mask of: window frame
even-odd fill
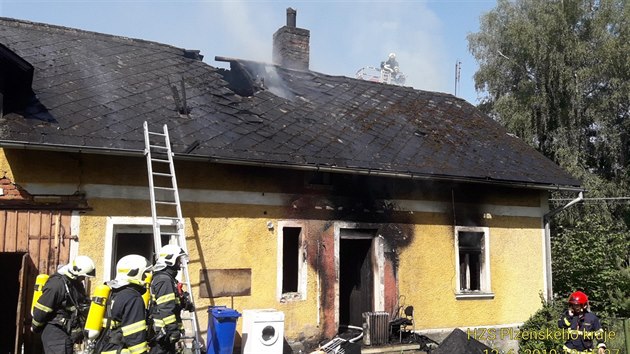
[[[105,242],[103,252],[104,259],[103,277],[103,281],[107,281],[114,278],[116,273],[111,270],[116,267],[113,259],[115,251],[114,249],[116,241],[115,239],[119,233],[131,232],[136,233],[153,234],[153,221],[152,217],[113,216],[106,217]],[[176,227],[173,225],[169,225],[167,221],[159,220],[161,227]],[[154,246],[156,250],[160,249],[162,245],[161,238],[158,242],[154,240]],[[150,258],[149,262],[154,262]]]
[[[306,222],[297,220],[282,220],[277,222],[277,286],[276,297],[278,302],[286,302],[303,301],[307,299],[307,249],[305,240],[305,236],[307,231]],[[284,227],[299,228],[301,229],[298,239],[298,269],[297,292],[293,292],[283,293],[283,280],[284,274],[283,270],[284,248]]]
[[[455,297],[458,299],[465,299],[494,298],[491,285],[490,258],[490,235],[488,227],[455,226],[454,231],[455,272]],[[460,256],[459,237],[461,232],[481,233],[482,235],[481,245],[482,249],[480,273],[480,290],[470,290],[462,289],[460,281],[461,277],[460,262]]]

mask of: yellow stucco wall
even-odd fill
[[[258,308],[274,308],[285,312],[286,335],[307,332],[314,334],[317,320],[316,274],[314,269],[308,267],[308,298],[302,302],[279,303],[276,299],[277,235],[276,230],[268,230],[266,225],[268,220],[278,213],[267,207],[268,216],[261,218],[196,217],[186,219],[187,246],[190,255],[189,272],[194,290],[197,316],[204,336],[208,325],[208,306],[228,306],[238,310]],[[80,253],[88,255],[95,260],[99,272],[103,272],[103,247],[94,247],[103,245],[106,226],[108,216],[145,216],[149,213],[147,201],[130,201],[95,199],[89,201],[93,211],[81,218]],[[251,288],[253,296],[226,298],[203,299],[198,297],[199,273],[201,268],[212,269],[252,268]],[[220,205],[184,205],[184,214],[193,210],[196,215],[221,214],[226,215],[240,215],[239,207]],[[239,332],[243,321],[238,321]]]
[[[401,251],[399,274],[399,291],[405,298],[405,305],[414,305],[420,315],[417,317],[416,328],[425,329],[450,328],[464,325],[471,326],[479,326],[521,323],[537,310],[541,305],[539,294],[544,288],[543,278],[542,237],[539,220],[532,218],[495,218],[491,221],[498,223],[502,221],[506,224],[521,225],[521,228],[513,229],[489,225],[491,289],[495,298],[487,299],[456,299],[456,280],[454,238],[454,227],[445,225],[419,225],[414,229],[417,236],[411,246]]]
[[[493,299],[459,300],[455,298],[455,257],[452,215],[439,213],[414,213],[411,242],[398,250],[399,266],[397,273],[399,294],[405,296],[405,304],[414,306],[417,310],[416,328],[423,329],[518,323],[523,321],[540,306],[539,292],[543,289],[542,235],[540,218],[497,216],[485,221],[490,236],[490,262]],[[292,209],[280,206],[183,203],[190,256],[190,271],[193,288],[199,284],[199,269],[252,268],[251,288],[253,296],[210,299],[195,297],[198,317],[205,336],[207,325],[207,305],[225,305],[240,310],[254,308],[274,308],[284,311],[286,337],[317,336],[321,322],[318,273],[311,265],[307,269],[307,300],[283,303],[276,300],[277,272],[277,229],[267,229],[267,222],[296,218]],[[0,169],[17,183],[47,185],[74,185],[78,191],[91,184],[118,186],[146,186],[146,169],[142,158],[103,157],[68,153],[12,151],[6,154],[0,149]],[[287,174],[287,182],[277,183],[279,175],[254,174],[245,168],[233,168],[187,162],[177,163],[179,188],[214,190],[268,192],[298,191],[304,180]],[[80,216],[79,253],[90,255],[96,261],[98,272],[103,272],[105,234],[108,217],[150,216],[149,200],[136,200],[92,198],[88,195],[89,210]],[[540,207],[540,195],[519,193],[513,191],[485,196],[483,203],[509,206]],[[412,190],[396,197],[403,199],[417,198],[430,201],[451,200],[451,192],[427,192]],[[476,203],[463,197],[463,202]]]
[[[11,167],[8,161],[7,160],[4,149],[0,148],[0,173],[4,174],[5,175],[12,180],[14,179]]]

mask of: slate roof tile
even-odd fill
[[[236,59],[231,61],[251,76],[264,78],[264,86],[247,82],[241,71],[218,69],[202,62],[184,57],[184,49],[152,42],[24,21],[0,18],[0,42],[34,66],[33,89],[37,98],[23,111],[6,113],[0,120],[0,147],[3,141],[19,141],[29,145],[84,146],[96,149],[119,149],[141,153],[143,146],[142,122],[146,120],[153,126],[168,124],[173,147],[179,156],[195,142],[200,144],[189,154],[210,157],[218,161],[235,159],[265,163],[310,166],[333,166],[340,169],[377,170],[385,172],[486,181],[489,177],[499,183],[530,183],[546,186],[579,187],[579,182],[520,140],[510,137],[504,129],[467,102],[447,94],[423,91],[306,71],[296,71],[261,63]],[[180,96],[183,77],[190,115],[181,115],[176,110],[171,84],[176,87]],[[254,95],[241,97],[233,82],[249,85]]]

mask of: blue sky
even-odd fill
[[[417,89],[453,93],[455,88],[455,62],[461,61],[461,78],[457,95],[474,104],[478,102],[472,77],[478,66],[468,51],[467,34],[478,31],[480,15],[489,11],[496,5],[496,0],[336,1],[325,0],[295,1],[251,0],[231,1],[209,0],[0,0],[0,16],[64,26],[128,37],[145,39],[184,48],[201,50],[206,63],[219,67],[226,67],[226,63],[214,61],[215,56],[222,56],[271,62],[272,34],[286,23],[286,7],[297,9],[297,27],[308,29],[311,34],[311,70],[333,75],[353,77],[360,68],[367,66],[378,66],[390,52],[395,52],[401,69],[407,76],[407,84]]]

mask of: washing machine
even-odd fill
[[[242,316],[243,323],[241,337],[242,335],[241,354],[283,354],[284,330],[284,312],[273,309],[255,309],[249,310],[245,309]]]

